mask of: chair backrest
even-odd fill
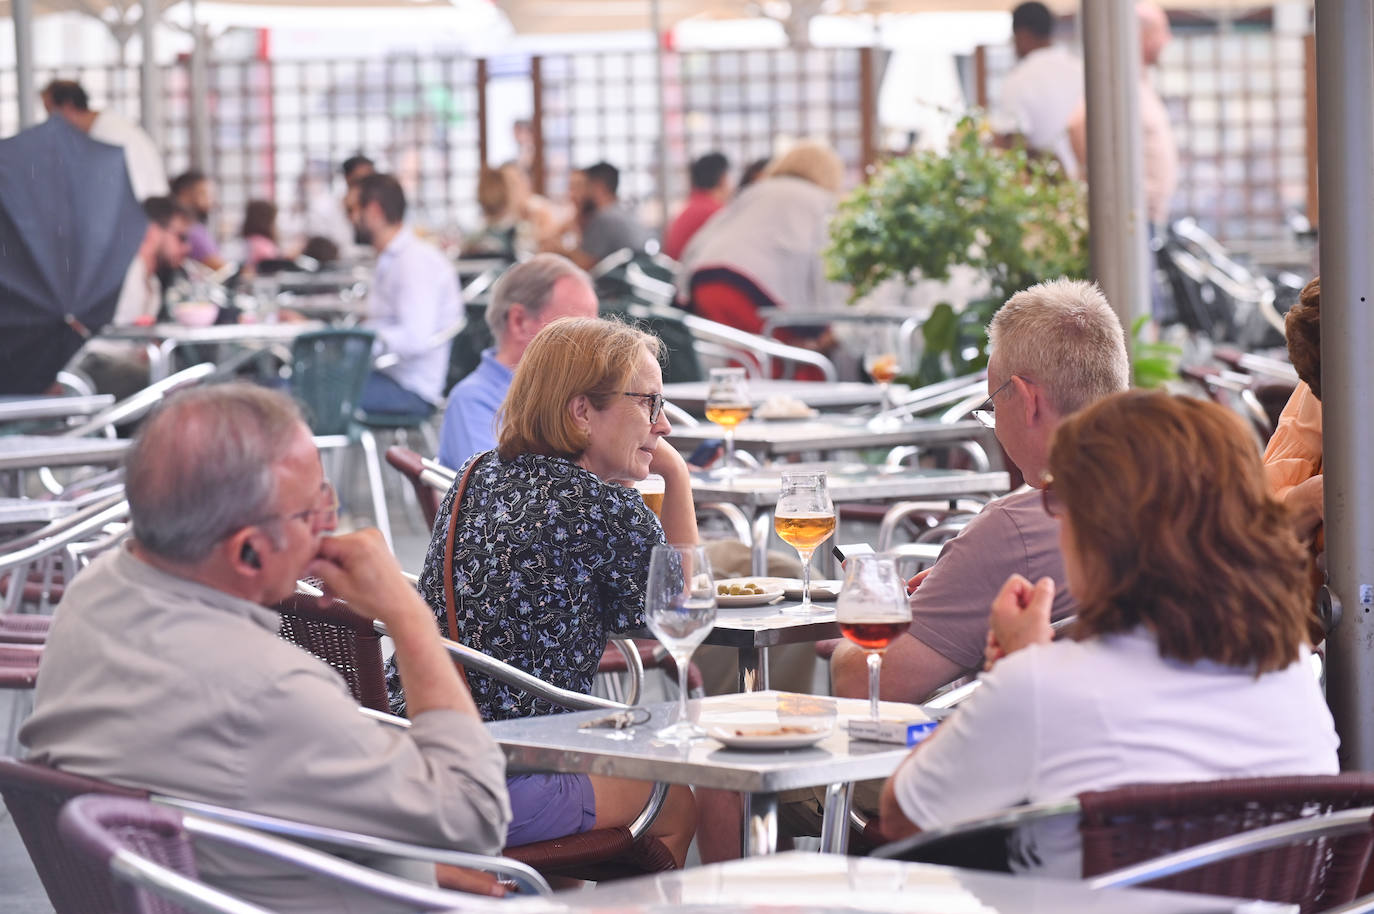
[[[1340,775],[1231,779],[1201,783],[1136,785],[1080,794],[1084,877],[1093,876],[1239,832],[1309,816],[1374,805],[1374,774],[1352,772]],[[1352,900],[1373,848],[1374,840],[1367,832],[1301,843],[1224,861],[1151,883],[1152,888],[1254,898],[1299,905],[1303,912],[1317,912]]]
[[[321,606],[317,598],[296,594],[274,607],[281,615],[280,636],[325,661],[342,675],[353,695],[362,706],[384,712],[390,711],[380,637],[370,620],[363,619],[350,611],[344,603],[336,601]]]
[[[481,359],[481,352],[495,344],[494,336],[485,320],[486,304],[478,305],[468,301],[465,306],[467,319],[463,328],[452,341],[445,390],[451,390],[453,386],[477,368]]]
[[[422,456],[410,449],[397,445],[387,448],[386,461],[404,475],[411,484],[428,528],[432,528],[439,509],[442,493],[425,482],[422,478],[425,468]]]
[[[341,435],[349,433],[365,381],[372,367],[373,332],[361,329],[329,329],[299,335],[292,345],[291,393],[301,406],[314,435]]]
[[[58,817],[59,834],[74,854],[105,874],[110,894],[115,900],[114,914],[184,914],[184,908],[159,895],[151,893],[131,882],[116,878],[111,866],[116,858],[132,853],[140,860],[190,880],[198,879],[194,850],[190,838],[183,829],[180,812],[133,798],[89,794],[72,799]]]
[[[74,796],[96,793],[146,799],[148,793],[10,758],[0,758],[0,792],[57,914],[102,914],[117,910],[108,873],[71,853],[58,834],[57,819],[62,806]]]
[[[643,311],[637,315],[633,300],[618,298],[601,300],[600,313],[603,317],[624,319],[658,338],[662,347],[661,358],[664,383],[698,382],[706,378],[696,348],[695,338],[680,316],[656,311]]]

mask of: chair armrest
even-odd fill
[[[911,853],[922,847],[953,837],[989,829],[1010,829],[1034,821],[1070,815],[1077,816],[1080,810],[1079,800],[1075,798],[1014,807],[946,826],[923,831],[904,839],[883,846],[874,851],[871,856],[890,859],[908,859]]]
[[[1092,889],[1123,887],[1149,882],[1231,858],[1321,837],[1334,837],[1374,829],[1374,807],[1364,807],[1294,820],[1243,832],[1197,845],[1132,865],[1086,880],[1086,884]]]
[[[314,825],[172,797],[153,796],[153,802],[178,809],[214,823],[226,823],[259,832],[345,851],[445,864],[493,873],[515,884],[522,893],[548,895],[553,893],[546,880],[534,869],[522,863],[505,858],[413,844],[344,830]],[[472,896],[444,891],[450,906],[459,901],[465,906],[474,901]],[[391,877],[401,884],[410,885],[407,881]],[[430,892],[443,892],[437,889],[426,889]]]
[[[88,437],[114,425],[122,424],[141,418],[172,392],[181,388],[198,384],[217,372],[217,366],[207,362],[189,367],[149,386],[143,390],[103,410],[84,423],[63,431],[59,437]]]
[[[610,638],[609,643],[615,647],[624,658],[630,679],[630,686],[625,704],[632,706],[639,704],[645,677],[645,670],[642,657],[637,646],[631,638]]]

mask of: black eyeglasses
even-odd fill
[[[988,428],[995,428],[995,412],[994,399],[1018,376],[1012,375],[1001,385],[977,408],[970,413],[972,417]]]
[[[1058,495],[1053,491],[1053,477],[1046,472],[1041,479],[1042,507],[1049,516],[1057,518],[1064,514],[1064,506]]]
[[[659,393],[622,392],[624,396],[645,400],[649,405],[649,421],[651,425],[657,422],[662,415],[666,399]]]

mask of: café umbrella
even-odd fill
[[[31,394],[43,392],[83,342],[112,319],[125,275],[146,232],[147,220],[131,189],[122,149],[93,140],[61,118],[51,119],[0,142],[0,394]]]

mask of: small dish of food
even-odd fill
[[[784,593],[784,585],[775,579],[767,578],[729,578],[716,581],[716,598],[718,607],[747,607],[764,605],[782,597]]]

